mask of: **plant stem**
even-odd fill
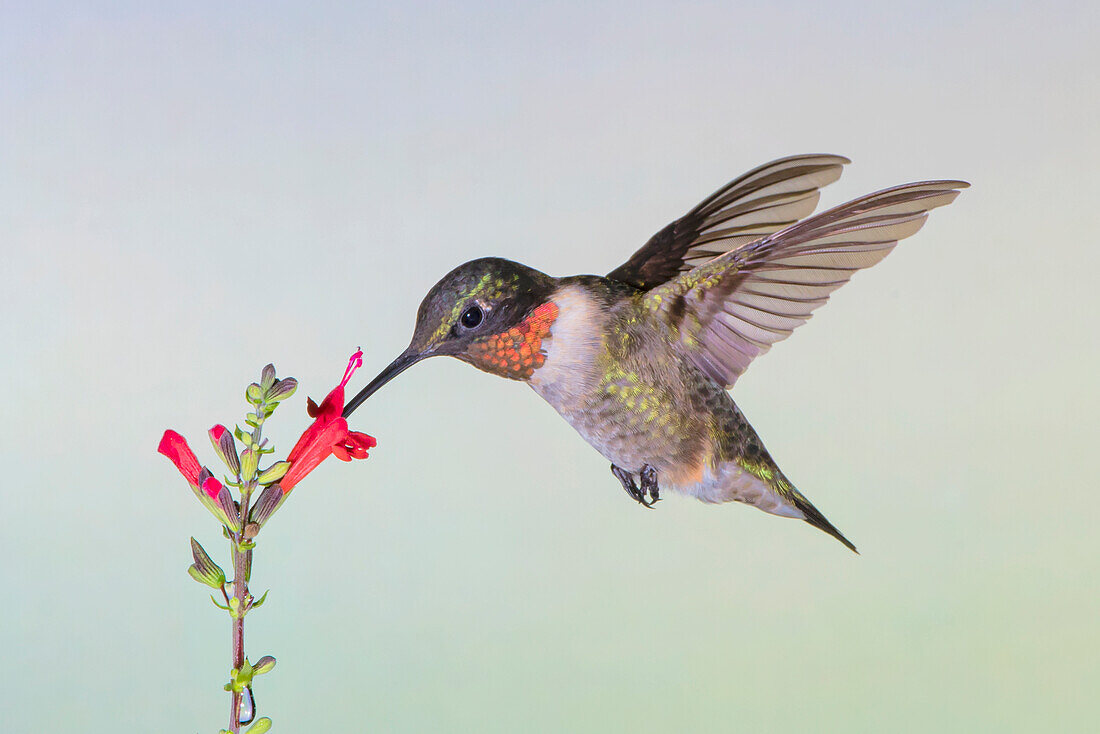
[[[239,670],[244,666],[244,614],[247,608],[248,592],[248,578],[251,565],[252,548],[240,552],[237,542],[234,542],[232,551],[234,566],[234,581],[233,585],[234,597],[238,601],[237,614],[233,620],[232,633],[232,668]],[[231,696],[230,731],[234,734],[240,734],[240,708],[243,694],[233,689]]]
[[[232,645],[232,668],[239,671],[244,665],[244,617],[250,607],[251,597],[248,588],[251,573],[253,549],[250,538],[246,538],[245,529],[249,522],[252,492],[257,488],[258,470],[248,477],[242,477],[238,472],[238,480],[241,484],[241,495],[238,507],[238,525],[240,529],[232,533],[231,543],[234,571],[233,596],[238,602],[233,620]],[[240,709],[242,701],[242,692],[231,690],[230,733],[240,734]],[[262,436],[265,402],[256,406],[257,424],[251,434],[251,447],[259,453]],[[245,542],[249,546],[242,551]]]

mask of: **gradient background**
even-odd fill
[[[804,524],[673,497],[648,513],[625,498],[603,460],[529,390],[449,360],[432,360],[403,375],[355,416],[381,443],[367,463],[325,463],[261,535],[253,588],[272,588],[268,605],[248,618],[249,655],[276,654],[279,668],[257,684],[259,706],[281,732],[1083,731],[1094,726],[1100,677],[1100,550],[1094,440],[1100,435],[1097,325],[1100,14],[1095,3],[879,3],[428,5],[137,3],[4,4],[0,16],[0,270],[3,481],[0,485],[0,727],[5,731],[212,731],[225,724],[229,625],[186,574],[190,533],[225,558],[218,529],[155,447],[164,427],[178,428],[213,467],[204,429],[244,416],[243,388],[269,359],[304,386],[268,431],[284,453],[306,423],[304,395],[324,396],[358,344],[368,353],[357,387],[405,346],[420,297],[445,271],[477,255],[509,256],[554,274],[610,271],[653,233],[731,177],[772,158],[802,152],[841,152],[856,161],[824,196],[826,206],[905,180],[958,176],[974,186],[750,370],[734,394],[786,472],[862,550],[860,558]]]

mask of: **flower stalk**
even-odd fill
[[[239,671],[244,667],[244,628],[245,608],[249,594],[247,585],[252,553],[251,547],[242,552],[237,548],[233,548],[234,568],[234,600],[238,604],[232,606],[237,613],[233,615],[232,644],[232,670]],[[251,717],[246,721],[241,721],[242,690],[235,686],[231,686],[230,732],[238,734],[241,723],[250,723]]]
[[[231,617],[231,662],[230,679],[223,689],[230,693],[230,722],[222,734],[240,734],[242,726],[251,724],[245,734],[262,734],[271,728],[270,717],[256,718],[256,707],[252,689],[254,677],[273,670],[276,658],[265,654],[253,665],[244,654],[245,615],[265,603],[267,591],[257,599],[249,589],[256,538],[262,527],[282,505],[291,489],[331,454],[345,461],[367,457],[367,450],[377,444],[371,436],[349,430],[345,419],[339,416],[344,404],[344,387],[362,360],[359,350],[351,358],[343,378],[319,406],[310,401],[309,412],[315,419],[302,435],[286,460],[260,468],[262,459],[275,451],[262,436],[264,423],[298,387],[294,378],[277,379],[273,364],[263,368],[260,381],[250,384],[244,393],[251,409],[245,418],[246,431],[238,427],[231,431],[219,423],[208,431],[213,449],[229,471],[224,484],[200,463],[184,438],[174,431],[165,431],[158,451],[171,460],[190,485],[195,496],[221,522],[223,534],[229,542],[233,577],[231,581],[193,537],[191,543],[193,563],[187,571],[196,581],[220,592],[222,601],[211,595],[213,603]],[[231,488],[237,489],[239,499],[234,500]]]

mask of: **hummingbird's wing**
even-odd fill
[[[752,243],[725,253],[642,296],[650,311],[663,313],[692,362],[719,383],[730,388],[756,356],[767,351],[773,343],[783,340],[856,271],[880,262],[900,240],[919,231],[931,209],[950,203],[968,183],[948,180],[906,184],[874,193],[826,211]]]
[[[647,291],[716,256],[770,234],[811,214],[818,202],[820,188],[837,180],[849,159],[837,155],[812,154],[788,157],[765,164],[741,176],[719,189],[689,212],[657,233],[625,263],[606,276]]]

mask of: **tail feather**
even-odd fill
[[[839,541],[852,551],[859,555],[857,548],[833,525],[823,515],[808,499],[791,486],[788,493],[784,493],[789,497],[789,501],[803,514],[805,522],[827,533]]]

